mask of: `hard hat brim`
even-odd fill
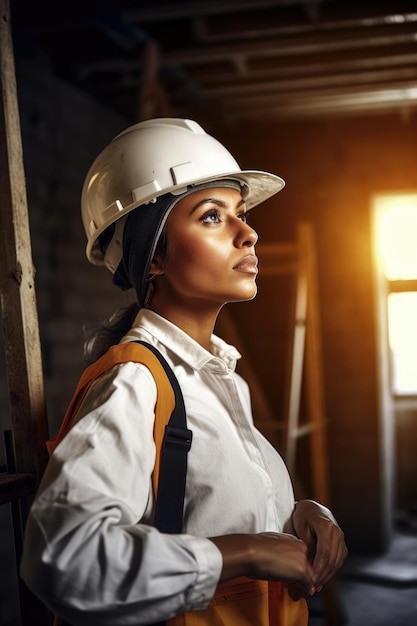
[[[242,188],[242,195],[246,204],[247,210],[250,210],[267,200],[282,190],[285,185],[285,181],[280,177],[267,171],[257,170],[239,170],[215,176],[203,177],[197,181],[193,180],[188,186],[186,181],[181,189],[174,185],[170,188],[164,188],[161,194],[150,193],[149,198],[142,198],[140,203],[135,202],[127,206],[123,207],[119,214],[120,217],[125,216],[133,210],[142,205],[149,203],[160,195],[171,193],[174,195],[181,195],[196,186],[209,182],[214,182],[219,181],[219,187],[221,187],[221,181],[226,179],[231,180],[237,180],[240,184]],[[98,245],[98,237],[106,228],[114,222],[114,218],[112,218],[106,223],[102,224],[100,228],[96,230],[94,239],[89,239],[86,248],[86,255],[90,262],[96,265],[104,265],[104,256]]]

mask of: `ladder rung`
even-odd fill
[[[291,431],[290,436],[292,438],[299,438],[307,435],[311,433],[316,427],[314,424],[308,423],[310,424],[305,424]]]
[[[34,494],[36,487],[35,477],[30,474],[4,474],[0,476],[0,505],[12,502],[20,498]]]

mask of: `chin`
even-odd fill
[[[248,290],[245,294],[241,294],[241,297],[236,298],[232,298],[228,301],[230,302],[245,302],[253,300],[257,295],[258,291],[256,287],[250,291]]]

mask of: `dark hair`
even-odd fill
[[[101,321],[90,331],[84,329],[85,338],[84,345],[84,358],[87,365],[91,364],[107,352],[112,345],[118,344],[125,334],[129,331],[140,308],[138,302],[134,302],[124,307],[118,309],[106,320]],[[156,252],[160,253],[164,259],[168,258],[169,252],[168,239],[165,226],[157,242]],[[101,243],[103,254],[110,241],[114,231],[114,225],[111,225],[101,236]]]
[[[101,321],[91,332],[84,330],[86,336],[84,343],[84,357],[87,364],[88,365],[94,362],[103,355],[108,350],[110,346],[117,344],[121,339],[130,329],[139,310],[139,306],[136,301],[131,304],[118,309],[106,320]]]

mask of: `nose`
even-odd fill
[[[244,247],[242,246],[250,247],[254,246],[258,240],[258,234],[250,225],[243,221],[239,220],[241,225],[238,233],[236,238],[236,242],[239,247]]]

